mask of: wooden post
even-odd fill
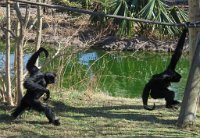
[[[199,97],[200,87],[200,33],[199,33],[197,42],[197,33],[200,32],[198,28],[192,28],[194,29],[190,29],[189,34],[190,32],[190,37],[189,41],[190,47],[190,61],[192,61],[186,87],[184,95],[182,104],[181,109],[178,120],[178,126],[181,127],[187,127],[190,125],[192,125],[195,120],[196,116],[196,112],[197,110]],[[199,0],[189,0],[189,14],[190,22],[200,21],[200,13]]]
[[[190,0],[188,1],[189,3],[189,21],[192,22],[200,21],[200,1],[198,0]],[[194,54],[196,49],[196,45],[197,37],[198,32],[200,32],[200,28],[191,28],[189,31],[189,36],[190,34],[189,38],[190,52],[190,61],[192,61],[192,58]]]
[[[14,8],[20,24],[19,37],[18,35],[16,40],[17,56],[17,83],[18,83],[16,87],[17,87],[17,93],[18,91],[17,98],[17,104],[20,104],[23,92],[23,46],[24,42],[25,28],[25,23],[26,23],[23,18],[19,7],[19,3],[17,2],[15,3],[14,4]],[[25,15],[26,19],[28,16]]]
[[[6,48],[6,84],[7,100],[9,105],[13,105],[13,103],[11,91],[11,85],[10,70],[10,35],[9,31],[7,31]],[[7,0],[7,30],[11,30],[10,21],[10,2],[11,1]]]
[[[198,0],[190,0],[189,3],[189,21],[191,22],[200,21],[200,1]],[[191,28],[190,31],[190,39],[189,44],[190,42],[189,46],[190,44],[190,61],[192,61],[192,58],[194,55],[196,49],[195,45],[196,47],[197,35],[199,31],[200,33],[200,28]],[[199,104],[200,106],[200,103]]]
[[[18,47],[17,43],[15,45],[15,56],[14,69],[16,77],[15,80],[15,104],[17,104],[21,101],[18,100],[19,99],[21,100],[22,94],[18,92],[18,87],[20,83],[18,81],[18,75],[19,77],[17,69],[18,63],[18,62],[17,58],[19,54],[18,53]],[[20,34],[20,24],[19,20],[17,20],[16,27],[16,37],[17,38],[18,38]],[[16,38],[16,42],[18,41],[17,40],[17,39]],[[21,98],[17,98],[19,97],[20,97]]]

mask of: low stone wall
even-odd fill
[[[98,42],[97,42],[91,47],[96,48],[108,50],[113,50],[138,51],[152,51],[165,52],[169,52],[174,51],[174,50],[176,46],[178,41],[177,40],[171,41],[165,41],[154,40],[143,37],[136,37],[132,39],[120,39],[116,37],[110,36],[109,37],[101,38],[103,39]],[[188,51],[189,47],[188,43],[188,39],[187,39],[184,47],[184,51]]]

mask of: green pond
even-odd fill
[[[62,64],[64,61],[64,67],[58,66],[59,68],[63,68],[62,71],[64,75],[61,85],[66,88],[70,88],[82,90],[88,89],[91,90],[98,90],[106,93],[113,96],[129,97],[130,98],[137,97],[141,97],[141,94],[145,85],[153,74],[160,73],[165,69],[168,64],[172,54],[165,53],[161,53],[125,52],[107,52],[103,51],[87,50],[89,51],[80,52],[72,57],[62,57]],[[176,99],[180,100],[182,99],[184,90],[189,69],[189,63],[187,55],[183,55],[180,60],[175,70],[182,75],[182,80],[178,83],[174,83],[169,87],[176,92]]]
[[[46,69],[49,71],[53,70],[60,74],[57,84],[62,87],[69,89],[85,90],[100,91],[108,94],[114,96],[128,97],[130,98],[137,97],[141,97],[144,86],[148,81],[153,74],[159,73],[163,71],[168,64],[172,54],[165,53],[161,53],[125,52],[109,52],[103,51],[89,50],[87,51],[81,52],[74,54],[68,54],[55,59],[51,63]],[[180,60],[177,66],[176,70],[182,75],[182,80],[178,83],[174,83],[169,87],[176,92],[176,99],[180,100],[182,99],[188,73],[189,69],[189,63],[187,55],[183,55]],[[31,54],[25,54],[24,59],[24,66],[27,61]],[[14,56],[12,53],[11,58],[11,64],[13,64]],[[3,59],[0,64],[0,68],[3,68]],[[0,58],[2,59],[5,54],[1,53]]]

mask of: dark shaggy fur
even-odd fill
[[[44,112],[50,123],[52,123],[55,125],[60,125],[59,119],[56,117],[54,115],[50,108],[39,101],[39,98],[44,94],[46,94],[46,98],[44,98],[44,100],[48,100],[50,96],[50,93],[48,89],[46,88],[48,84],[56,83],[55,82],[56,73],[46,72],[48,73],[42,73],[39,68],[35,66],[35,64],[41,52],[44,52],[46,57],[48,57],[48,52],[46,49],[42,48],[41,48],[33,54],[28,61],[26,68],[28,71],[30,76],[25,80],[24,85],[24,86],[27,90],[26,94],[24,96],[21,101],[20,105],[17,106],[17,107],[11,115],[15,118],[17,118],[17,116],[21,114],[27,109],[31,109],[35,110],[39,112]]]
[[[165,98],[166,102],[166,106],[167,108],[171,108],[175,105],[180,103],[174,99],[175,96],[174,91],[169,90],[168,87],[169,85],[170,87],[171,82],[179,82],[181,78],[181,75],[177,72],[175,70],[177,63],[179,60],[182,54],[182,51],[184,44],[186,36],[186,33],[189,31],[187,30],[189,29],[185,28],[182,33],[180,37],[176,48],[169,64],[165,71],[159,74],[157,74],[153,75],[149,82],[145,85],[142,96],[143,104],[144,108],[148,110],[154,110],[155,108],[155,104],[151,109],[148,105],[148,100],[149,94],[153,99]]]

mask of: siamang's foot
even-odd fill
[[[175,100],[169,104],[166,105],[166,108],[179,108],[176,106],[178,106],[182,103],[176,100]]]
[[[166,108],[173,108],[173,106],[171,105],[166,105]]]
[[[178,104],[174,104],[176,105],[166,105],[166,108],[175,109],[175,110],[178,109],[179,109],[179,108]]]
[[[10,114],[12,115],[10,115],[13,120],[14,120],[18,117],[13,113]]]
[[[61,125],[60,124],[59,118],[58,120],[54,120],[53,124],[57,126]]]
[[[57,126],[61,125],[60,124],[59,118],[54,119],[56,120],[50,120],[49,123],[51,123]]]
[[[173,105],[177,105],[181,104],[181,102],[174,100],[172,104]]]

